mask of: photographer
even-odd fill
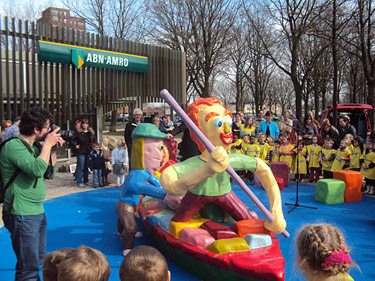
[[[12,182],[5,194],[3,209],[3,219],[5,227],[11,232],[12,245],[17,258],[15,281],[26,280],[40,280],[39,275],[39,267],[45,254],[46,248],[46,228],[47,224],[43,204],[46,192],[45,187],[45,178],[50,178],[54,175],[56,160],[56,149],[62,145],[63,141],[58,132],[59,129],[50,132],[50,126],[52,123],[52,115],[45,109],[37,107],[25,111],[22,115],[20,126],[20,135],[8,141],[1,150],[0,159],[0,167],[4,185],[13,178]],[[38,142],[44,140],[42,148]]]

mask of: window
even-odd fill
[[[58,11],[56,10],[52,10],[52,15],[58,16],[56,15],[58,15]]]
[[[53,16],[52,19],[52,21],[58,21],[58,16]]]

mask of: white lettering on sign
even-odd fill
[[[114,56],[107,56],[89,53],[87,55],[86,62],[98,63],[105,64],[127,67],[129,62],[127,58],[123,58]]]
[[[111,61],[111,56],[108,56],[106,60],[106,64],[112,64]]]
[[[92,57],[91,53],[88,53],[87,57],[86,62],[92,62]]]
[[[99,59],[98,62],[100,63],[104,63],[104,55],[99,55]]]

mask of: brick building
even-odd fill
[[[39,23],[44,24],[51,24],[55,26],[61,27],[65,27],[83,31],[87,30],[86,29],[86,23],[85,19],[76,17],[71,17],[70,14],[70,10],[66,9],[51,7],[48,8],[42,12],[42,17],[36,21]]]

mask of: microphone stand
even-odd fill
[[[287,212],[289,213],[291,212],[298,207],[301,207],[313,209],[319,209],[316,207],[308,206],[304,205],[300,205],[299,200],[298,202],[299,192],[299,177],[297,176],[298,174],[299,169],[298,152],[298,146],[297,148],[297,155],[296,159],[297,163],[296,172],[296,200],[294,204],[289,203],[285,203],[285,205],[290,206],[294,206]],[[292,129],[298,132],[303,133],[304,133],[301,129],[287,123],[282,120],[280,120],[278,121],[288,126],[294,128]],[[298,139],[297,141],[297,147],[298,145]]]

